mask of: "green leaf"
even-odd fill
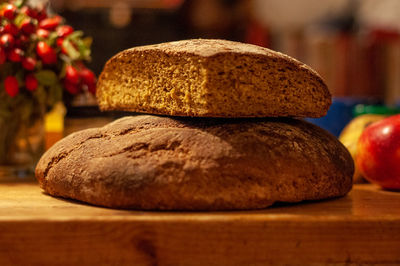
[[[89,49],[91,47],[93,40],[93,38],[91,37],[86,37],[82,39],[83,42],[85,46]]]
[[[83,36],[83,32],[81,31],[74,31],[74,32],[67,36],[67,39],[71,40],[75,40],[78,39]]]
[[[80,54],[81,59],[86,60],[90,60],[90,49],[85,45],[83,41],[79,40],[77,43],[77,44]]]
[[[58,39],[58,36],[56,32],[51,32],[49,35],[48,39],[45,42],[50,46],[54,46],[54,42],[55,44],[57,37]]]
[[[53,71],[49,70],[42,70],[35,73],[36,80],[37,79],[39,83],[40,84],[46,86],[52,86],[58,83],[58,79],[56,74]]]
[[[61,85],[59,84],[55,84],[57,85],[52,86],[49,88],[49,92],[47,100],[47,104],[50,106],[52,106],[56,103],[62,100],[62,93],[63,89]]]
[[[79,51],[77,51],[73,44],[67,39],[65,39],[62,44],[63,48],[67,51],[68,56],[73,60],[76,60],[80,58],[80,54]]]
[[[64,78],[66,74],[66,69],[68,64],[69,66],[70,62],[66,63],[68,62],[63,62],[62,67],[59,74],[59,78],[62,79]]]
[[[20,8],[25,4],[25,0],[17,0],[15,1],[14,2],[14,3],[16,7]]]
[[[19,28],[24,19],[28,18],[27,15],[24,14],[24,13],[20,13],[15,17],[14,22],[14,24],[18,26]]]

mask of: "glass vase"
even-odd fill
[[[10,115],[0,115],[0,179],[30,178],[33,176],[35,167],[37,162],[44,151],[45,147],[45,131],[44,122],[45,108],[41,106],[36,106],[30,110],[28,117],[26,113],[17,109],[12,111]]]

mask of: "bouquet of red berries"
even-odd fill
[[[62,99],[63,92],[74,95],[86,90],[94,94],[96,79],[94,73],[85,66],[84,62],[90,60],[90,53],[91,37],[83,38],[83,32],[74,30],[71,26],[65,24],[63,18],[57,15],[49,16],[44,8],[38,9],[27,6],[24,1],[9,1],[0,5],[0,78],[1,82],[0,89],[0,102],[4,105],[0,109],[4,112],[5,107],[24,100],[19,98],[33,99],[39,102],[45,102],[48,107]]]
[[[90,37],[84,37],[83,32],[74,30],[71,26],[67,25],[61,16],[48,14],[45,6],[39,8],[29,6],[25,0],[6,1],[0,4],[0,162],[6,158],[8,150],[15,137],[18,126],[32,124],[38,116],[43,117],[44,111],[65,97],[73,96],[82,92],[89,92],[94,94],[96,89],[96,78],[93,72],[85,66],[85,62],[90,61],[90,46],[92,41]]]

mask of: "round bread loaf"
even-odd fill
[[[336,138],[320,128],[305,121],[287,118],[239,119],[173,118],[145,115],[121,118],[101,128],[88,129],[70,135],[57,143],[44,154],[36,167],[36,176],[42,188],[50,195],[65,197],[107,207],[153,210],[212,210],[255,209],[267,207],[275,202],[297,202],[305,200],[315,200],[343,196],[351,189],[354,168],[352,158],[346,149]]]

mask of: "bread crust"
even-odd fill
[[[84,130],[70,135],[57,143],[43,155],[36,168],[36,176],[40,185],[48,194],[77,200],[106,207],[150,210],[231,210],[264,208],[276,202],[297,202],[305,200],[315,200],[343,196],[351,189],[354,168],[351,156],[342,144],[333,136],[316,126],[302,120],[290,119],[241,119],[173,118],[145,115],[122,118],[101,128]]]
[[[97,86],[97,97],[100,110],[120,110],[163,115],[205,117],[278,117],[282,116],[303,117],[321,117],[325,115],[331,104],[331,94],[321,76],[310,67],[289,56],[260,46],[224,40],[206,39],[193,39],[131,48],[117,54],[107,62],[99,78]],[[157,80],[162,79],[172,81],[173,71],[165,76],[159,73],[168,66],[186,63],[198,67],[198,81],[190,83],[188,79],[180,81],[168,88],[163,83],[157,84]],[[124,101],[139,91],[143,94],[154,94],[164,90],[154,101],[150,97]],[[196,92],[202,93],[202,103],[197,103],[193,100],[186,100]],[[249,73],[245,71],[258,64],[263,70]],[[172,92],[178,87],[183,89],[178,94],[184,94],[181,99]],[[136,82],[142,71],[148,75],[143,81]],[[165,98],[166,106],[159,107],[158,102],[161,98]],[[179,70],[184,77],[190,75],[190,70]],[[151,82],[150,92],[146,92],[145,85]],[[148,68],[146,61],[157,58]],[[218,72],[227,75],[218,79]],[[215,97],[223,90],[225,96]],[[168,62],[161,66],[156,66],[158,62]],[[151,68],[155,68],[153,74],[149,75]],[[116,97],[116,91],[124,91]],[[253,93],[252,97],[248,97],[249,90]],[[232,68],[237,75],[232,75]],[[244,69],[241,74],[238,68]],[[109,96],[110,90],[114,95]],[[233,108],[226,109],[226,105]],[[134,66],[135,70],[130,70]]]

